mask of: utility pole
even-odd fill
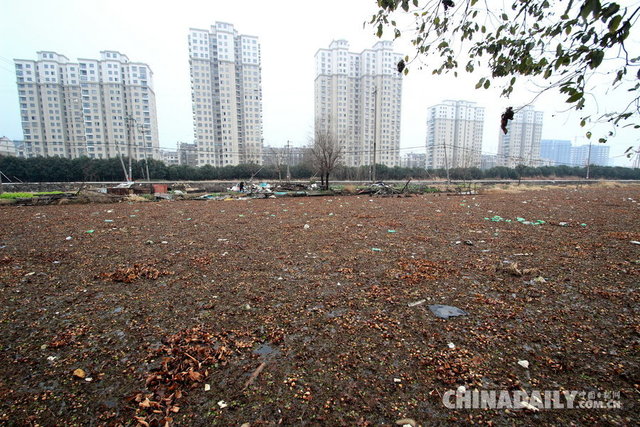
[[[447,179],[447,183],[449,184],[452,182],[450,181],[449,168],[448,160],[447,147],[443,140],[444,155],[445,159],[445,166]]]
[[[129,181],[133,181],[132,176],[132,149],[131,138],[132,136],[131,127],[133,119],[132,115],[128,114],[125,118],[127,125],[128,136],[127,141],[128,163],[128,173]]]
[[[116,149],[118,153],[118,156],[120,160],[121,166],[122,166],[125,178],[126,181],[129,182],[129,176],[126,169],[124,161],[122,156],[122,152],[120,150],[120,143],[119,145],[118,141],[114,141],[115,143]]]
[[[3,194],[2,181],[2,171],[0,171],[0,194]]]
[[[586,176],[587,181],[590,177],[590,167],[591,149],[591,139],[589,139],[589,145],[587,161]]]
[[[142,145],[144,153],[145,166],[146,172],[147,181],[150,181],[150,177],[148,165],[147,154],[147,150],[145,138],[145,129],[143,124],[138,124],[138,128],[140,131],[142,139]]]
[[[376,160],[377,142],[377,114],[378,106],[377,108],[378,89],[376,85],[374,88],[374,126],[373,133],[374,131],[373,138],[373,154],[372,177],[372,182],[376,183],[376,164],[377,158]]]
[[[287,182],[290,182],[291,178],[290,169],[291,156],[290,155],[290,142],[291,141],[287,140],[287,173],[286,171]]]

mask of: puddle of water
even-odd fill
[[[271,345],[267,343],[263,343],[253,351],[253,353],[264,357],[271,357],[280,354],[280,350],[271,346]]]

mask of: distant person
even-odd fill
[[[239,186],[239,190],[240,192],[244,192],[244,190],[245,184],[243,180],[242,182],[240,182]]]

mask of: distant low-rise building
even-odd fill
[[[401,162],[401,167],[412,168],[425,168],[426,164],[426,153],[415,153],[411,152],[403,155]]]
[[[16,148],[14,142],[4,135],[3,137],[0,137],[0,156],[15,156],[17,155]]]
[[[480,168],[484,170],[490,169],[494,167],[499,166],[498,157],[497,155],[496,155],[485,154],[481,155],[481,161]]]
[[[177,150],[179,163],[180,165],[193,166],[193,167],[198,166],[198,146],[194,143],[186,143],[178,142],[178,146]]]
[[[160,160],[164,162],[166,166],[175,165],[179,165],[179,158],[178,151],[172,150],[165,150],[161,149],[160,152]]]
[[[304,162],[308,154],[309,150],[307,147],[279,147],[265,146],[263,152],[263,165],[286,165],[293,166],[298,165]]]

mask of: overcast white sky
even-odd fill
[[[184,0],[166,3],[146,0],[1,0],[0,7],[3,25],[0,40],[0,136],[5,135],[12,139],[22,139],[13,58],[36,59],[36,51],[49,50],[64,54],[73,61],[79,58],[99,58],[100,50],[118,50],[132,60],[149,64],[154,74],[160,142],[162,148],[175,148],[177,141],[191,142],[193,138],[187,36],[189,27],[208,29],[215,21],[231,22],[240,33],[258,36],[262,47],[262,60],[264,140],[266,145],[283,146],[289,139],[294,146],[307,144],[313,123],[314,53],[336,39],[348,39],[352,51],[360,51],[373,45],[377,40],[371,28],[362,24],[377,10],[375,0],[272,1],[258,0],[229,1],[211,0]],[[432,76],[430,70],[412,69],[403,84],[401,152],[424,152],[427,107],[448,99],[462,99],[475,102],[486,108],[483,152],[497,153],[500,113],[508,106],[529,103],[533,98],[532,87],[524,88],[509,99],[499,98],[497,90],[473,90],[480,75],[465,75],[459,78]],[[586,130],[578,126],[578,114],[564,114],[564,97],[550,92],[535,100],[536,108],[545,112],[543,139],[565,139],[584,144]],[[639,144],[638,132],[624,131],[610,139],[611,155],[619,165],[630,165],[630,161],[620,156],[628,146]],[[605,99],[616,106],[616,96],[603,90],[598,97],[599,113],[606,112]],[[396,43],[396,50],[404,54],[411,53],[407,40]],[[601,126],[592,129],[597,136],[609,129]]]

